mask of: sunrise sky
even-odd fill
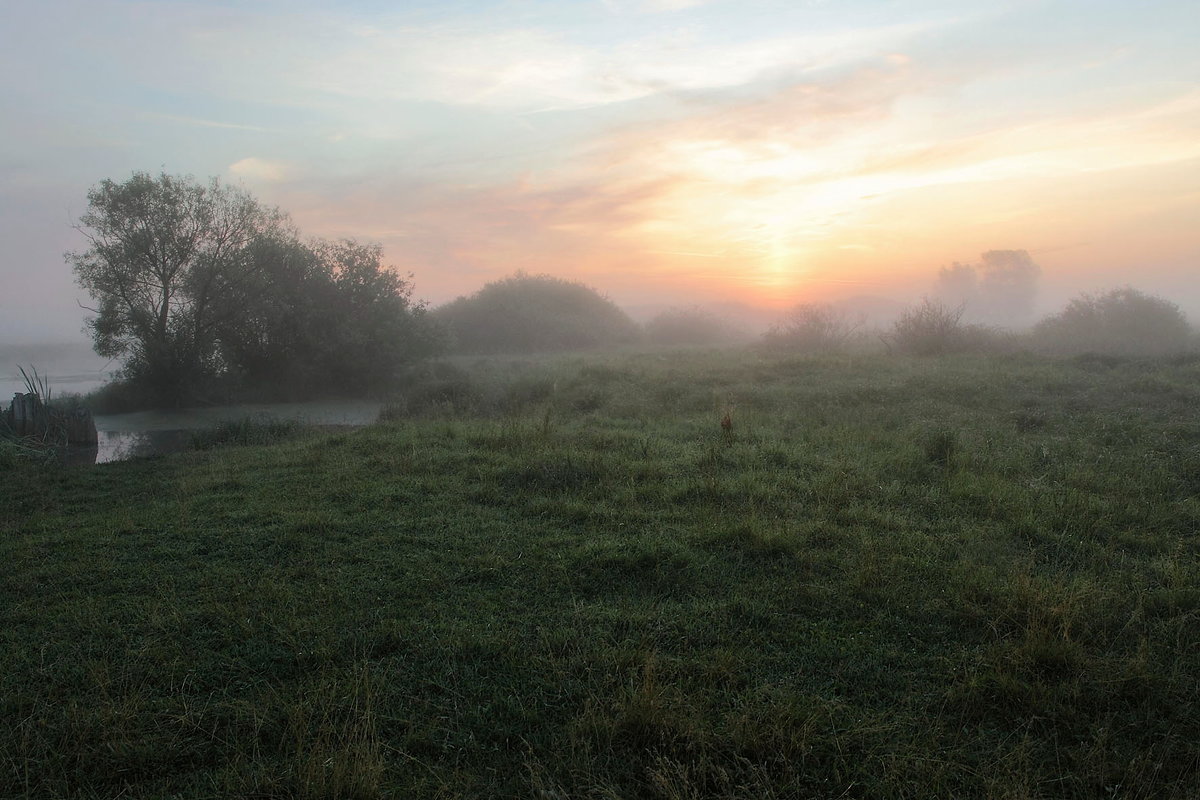
[[[728,301],[778,308],[800,301],[866,294],[910,300],[929,290],[937,268],[994,249],[1028,249],[1043,269],[1046,309],[1073,293],[1128,283],[1179,301],[1197,321],[1200,310],[1200,2],[872,2],[845,0],[550,0],[322,3],[293,0],[201,2],[0,0],[0,108],[0,337],[79,339],[86,295],[75,286],[61,253],[83,246],[71,223],[85,210],[87,189],[104,178],[123,180],[134,170],[218,176],[289,212],[305,234],[379,241],[391,263],[414,274],[417,295],[438,304],[519,269],[581,279],[627,306]]]

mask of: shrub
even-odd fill
[[[585,349],[622,344],[638,340],[638,327],[619,307],[593,289],[583,284],[543,275],[533,276],[519,274],[488,284],[473,296],[460,298],[437,309],[433,316],[450,331],[455,352],[473,354],[539,352]]]
[[[782,320],[771,327],[763,338],[763,344],[771,349],[810,353],[839,351],[845,347],[862,325],[862,321],[852,320],[846,312],[827,304],[799,304],[789,311]]]
[[[925,297],[920,304],[905,309],[894,324],[891,341],[900,352],[917,355],[938,355],[961,350],[965,326],[962,321],[963,306],[951,307]]]
[[[1184,352],[1189,349],[1193,335],[1185,315],[1173,302],[1125,286],[1097,295],[1084,294],[1074,299],[1059,313],[1043,320],[1034,328],[1034,340],[1039,348],[1051,353],[1068,354],[1090,353],[1123,356],[1150,356]]]

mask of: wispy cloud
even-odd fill
[[[266,133],[270,130],[260,126],[197,118],[151,111],[143,111],[138,113],[138,117],[143,120],[160,121],[189,126],[233,130],[241,130]]]
[[[1196,53],[1183,33],[1195,19],[1194,3],[1163,3],[1154,16],[1115,3],[1102,14],[1085,13],[1064,0],[1006,3],[983,10],[932,0],[904,4],[670,0],[420,4],[153,3],[136,0],[47,0],[15,5],[0,40],[0,104],[17,111],[0,136],[11,209],[31,186],[65,186],[51,205],[76,211],[89,181],[147,168],[235,178],[291,213],[306,233],[380,239],[399,268],[416,271],[419,290],[441,300],[517,268],[586,278],[619,296],[650,284],[790,299],[806,287],[909,280],[920,270],[993,247],[1036,247],[1069,241],[1099,243],[1064,252],[1063,259],[1109,259],[1153,238],[1155,253],[1200,253],[1195,217],[1200,140]],[[63,246],[42,247],[55,259]]]
[[[244,178],[260,182],[273,183],[285,180],[293,170],[288,165],[282,162],[263,159],[255,157],[246,157],[228,166],[229,173],[240,178]]]

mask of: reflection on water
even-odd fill
[[[123,431],[107,430],[98,433],[98,446],[95,450],[94,463],[101,463],[167,454],[184,450],[190,446],[192,430],[167,430]]]
[[[366,401],[333,401],[284,404],[238,405],[193,409],[139,412],[117,415],[100,415],[95,417],[99,442],[96,448],[71,447],[64,457],[69,463],[80,464],[99,463],[162,455],[185,450],[190,447],[193,432],[249,417],[264,420],[295,420],[305,424],[324,426],[362,426],[376,422],[382,403]]]

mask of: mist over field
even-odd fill
[[[0,640],[0,798],[758,800],[763,798],[1195,800],[1200,794],[1200,314],[1200,5],[1193,0],[993,2],[845,0],[465,0],[395,3],[366,0],[48,0],[4,4],[0,38]]]
[[[0,97],[15,119],[0,135],[4,180],[0,182],[0,339],[7,343],[78,342],[89,302],[61,258],[86,246],[77,226],[91,187],[141,171],[220,178],[287,212],[304,235],[378,243],[397,274],[414,274],[415,296],[437,307],[520,270],[593,285],[640,320],[668,307],[733,307],[760,325],[798,303],[848,302],[882,316],[935,290],[937,271],[996,250],[1027,250],[1042,271],[1034,318],[1058,311],[1074,296],[1128,286],[1170,299],[1198,318],[1196,186],[1200,180],[1200,66],[1186,34],[1199,22],[1193,2],[1156,2],[1145,8],[1107,1],[1088,10],[1064,1],[971,7],[928,1],[905,4],[617,0],[583,4],[476,2],[384,9],[363,1],[330,9],[301,4],[53,2],[14,6],[2,33]]]

